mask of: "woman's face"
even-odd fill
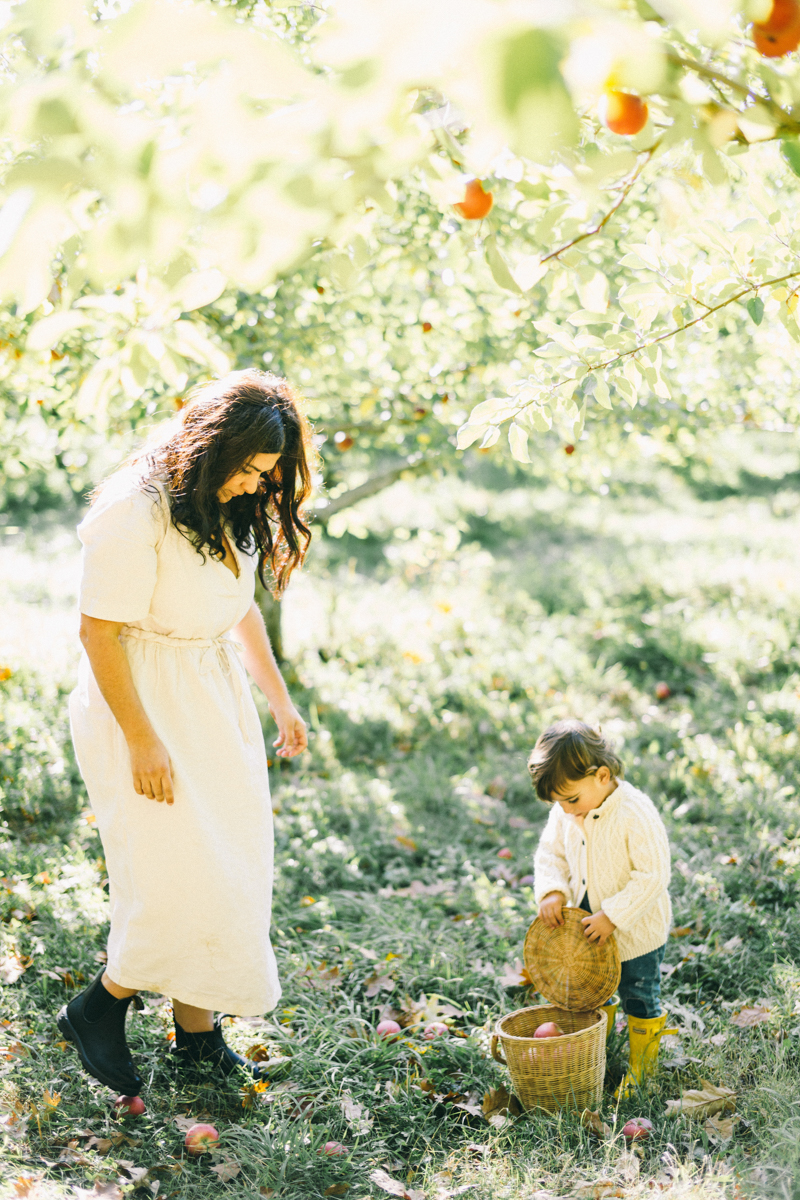
[[[243,467],[228,478],[222,488],[218,489],[217,496],[220,503],[225,503],[235,496],[239,496],[245,493],[254,494],[258,489],[261,475],[270,471],[274,468],[280,458],[280,454],[270,454],[260,453],[253,456]]]

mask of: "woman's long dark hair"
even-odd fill
[[[303,562],[312,534],[301,516],[301,507],[311,491],[311,466],[316,456],[298,398],[288,381],[270,373],[248,368],[195,389],[183,407],[177,426],[169,435],[135,455],[132,462],[146,464],[145,480],[158,478],[167,485],[172,523],[189,539],[202,556],[207,551],[215,558],[224,559],[223,522],[229,523],[236,546],[244,552],[258,551],[258,574],[262,584],[279,597],[285,589],[292,571]],[[262,477],[257,493],[231,497],[223,506],[216,496],[219,489],[257,454],[281,454],[276,466]],[[265,578],[265,567],[270,567],[270,583]]]

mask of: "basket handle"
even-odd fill
[[[491,1037],[491,1054],[494,1060],[506,1066],[506,1061],[499,1048],[499,1040],[496,1034]]]

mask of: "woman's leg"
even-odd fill
[[[175,1021],[186,1033],[195,1033],[208,1032],[214,1030],[214,1010],[204,1010],[173,999],[172,1002]]]
[[[108,993],[118,999],[126,999],[137,994],[137,989],[129,989],[122,987],[111,980],[106,970],[102,976],[102,986]]]

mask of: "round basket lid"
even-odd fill
[[[526,934],[523,954],[525,966],[536,988],[551,1004],[571,1011],[585,1011],[598,1007],[610,999],[619,984],[621,972],[620,960],[615,938],[611,935],[602,948],[588,940],[581,922],[587,914],[583,908],[563,907],[562,912],[563,924],[551,930],[537,916]]]

